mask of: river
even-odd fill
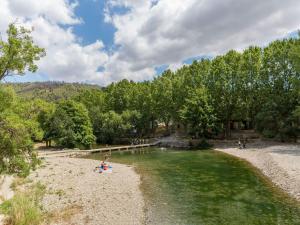
[[[147,224],[152,225],[173,225],[177,224],[184,225],[232,225],[285,224],[289,225],[300,224],[300,205],[276,187],[256,169],[244,161],[222,153],[208,150],[206,151],[181,151],[158,148],[150,148],[135,152],[130,151],[126,152],[114,152],[111,161],[119,163],[133,165],[142,178],[142,182],[141,187],[145,197],[146,207]],[[87,157],[95,159],[102,159],[102,154],[94,154]]]

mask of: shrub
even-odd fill
[[[191,149],[200,150],[206,150],[211,148],[212,147],[211,143],[210,145],[206,139],[201,139],[201,141],[195,144],[194,145],[191,141],[190,143]]]
[[[27,176],[29,173],[31,168],[34,168],[38,162],[36,155],[33,149],[31,138],[29,133],[21,118],[17,115],[12,113],[2,113],[0,116],[0,164],[0,173],[4,172],[9,173],[16,173],[21,176]]]
[[[63,147],[72,148],[76,147],[79,148],[90,148],[95,140],[93,133],[92,125],[87,110],[83,104],[69,100],[59,103],[55,111],[50,119],[48,124],[49,126],[44,128],[49,135],[48,139],[53,139],[57,144]]]
[[[7,223],[13,225],[39,225],[44,221],[44,217],[40,202],[45,192],[45,187],[39,183],[37,184],[30,188],[29,187],[30,191],[24,192],[19,192],[10,200],[5,201],[0,207],[0,211],[6,215],[7,215]]]

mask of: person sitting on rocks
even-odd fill
[[[102,173],[104,169],[105,162],[103,161],[101,161],[99,166],[96,166],[94,170],[95,172],[98,168],[100,174],[101,173]]]

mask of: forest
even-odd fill
[[[41,94],[48,89],[43,87],[37,91],[31,91],[29,95],[19,91],[17,84],[1,84],[0,89],[0,172],[12,172],[28,174],[31,167],[34,167],[37,162],[33,146],[34,142],[45,141],[48,146],[56,146],[64,148],[72,148],[89,149],[94,143],[113,144],[118,144],[120,138],[153,137],[156,133],[158,127],[163,124],[165,134],[169,134],[175,124],[182,124],[190,137],[207,139],[219,136],[230,139],[231,133],[231,121],[239,121],[248,129],[254,129],[264,137],[271,138],[282,141],[296,141],[299,136],[300,108],[300,38],[290,38],[274,41],[264,47],[252,46],[240,52],[232,49],[225,54],[210,58],[204,58],[189,65],[185,65],[176,71],[167,70],[150,81],[138,82],[123,80],[103,88],[91,87],[82,87],[74,90],[74,86],[68,84],[66,89],[61,85],[62,95],[53,93]],[[24,73],[26,69],[34,73],[37,69],[34,62],[44,55],[44,50],[34,45],[28,31],[23,29],[19,30],[12,25],[8,31],[9,38],[7,43],[1,41],[0,69],[1,79],[13,72]],[[68,94],[68,88],[74,91]]]

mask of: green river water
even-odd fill
[[[133,165],[142,178],[142,183],[141,187],[145,197],[146,205],[147,224],[173,225],[177,224],[184,225],[250,225],[254,224],[260,225],[285,224],[289,225],[300,224],[300,205],[271,184],[261,173],[252,167],[246,162],[222,153],[211,151],[180,151],[155,148],[149,148],[142,151],[134,152],[117,152],[113,153],[111,161],[121,163]],[[93,154],[88,158],[102,159],[101,154]]]

